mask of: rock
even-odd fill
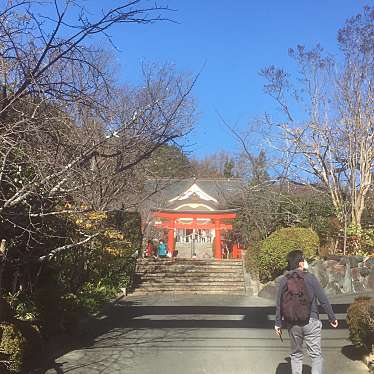
[[[346,265],[338,264],[332,267],[333,272],[340,274],[345,274],[346,269]]]
[[[343,292],[346,293],[351,293],[353,288],[352,285],[352,274],[350,266],[350,265],[349,261],[346,265],[346,269],[343,282]],[[353,268],[356,269],[358,268]]]
[[[330,296],[338,295],[342,293],[341,286],[340,288],[339,284],[331,280],[325,289],[326,294]]]
[[[283,275],[278,276],[275,280],[274,279],[275,285],[277,288],[279,285],[280,280],[285,276]]]
[[[322,261],[318,261],[318,260],[311,264],[308,270],[310,273],[314,274],[319,281],[322,287],[324,288],[327,286],[329,279],[329,277],[324,266]]]
[[[373,268],[370,272],[369,277],[368,275],[368,280],[367,287],[371,289],[374,289],[374,270]]]
[[[360,263],[363,263],[364,259],[364,257],[362,256],[352,256],[350,262],[351,260],[351,264],[353,263],[357,263],[357,267]]]
[[[359,266],[359,264],[363,262],[364,258],[361,256],[345,256],[340,259],[340,264],[345,265],[348,263],[350,264],[351,268],[354,268]]]
[[[332,267],[333,267],[338,264],[338,261],[334,260],[328,260],[323,263],[323,264],[326,269],[328,269]]]
[[[365,292],[366,290],[366,289],[363,284],[362,285],[360,281],[353,281],[353,291],[356,293]]]
[[[258,294],[258,296],[263,298],[275,300],[276,299],[277,291],[278,287],[276,286],[275,282],[269,282],[262,288]]]
[[[347,265],[345,264],[350,263],[349,257],[345,256],[341,256],[339,260],[338,261],[340,265]],[[355,267],[357,266],[352,266]]]
[[[374,266],[374,257],[372,256],[371,256],[365,260],[364,263],[368,268],[373,268]]]
[[[358,267],[355,267],[351,269],[351,276],[353,281],[358,281],[360,277],[361,276],[360,271]]]
[[[370,273],[370,269],[367,267],[361,267],[360,269],[359,267],[359,272],[361,277],[367,277]]]
[[[340,255],[329,255],[326,260],[329,261],[331,260],[339,262],[341,260],[342,256]]]
[[[346,266],[344,265],[337,264],[328,270],[329,282],[333,282],[337,283],[340,287],[343,287],[344,278],[346,270]]]

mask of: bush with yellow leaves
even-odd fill
[[[135,264],[133,253],[137,250],[141,251],[142,237],[139,213],[118,211],[109,213],[103,212],[89,212],[73,215],[72,220],[76,233],[87,235],[99,234],[93,239],[84,245],[77,248],[73,251],[68,251],[55,260],[60,268],[59,273],[67,293],[73,294],[77,296],[82,306],[91,313],[96,311],[105,301],[116,296],[122,287],[130,288]]]
[[[1,336],[0,343],[0,354],[3,372],[19,373],[24,371],[31,360],[37,353],[42,354],[42,342],[39,330],[36,326],[28,322],[14,320],[14,322],[0,323],[0,332]]]

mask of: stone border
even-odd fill
[[[357,294],[357,296],[374,291],[374,257],[350,256],[331,256],[326,259],[317,259],[310,263],[308,271],[315,275],[328,296]],[[268,298],[275,298],[278,278],[277,279],[264,285],[260,285],[258,296]]]

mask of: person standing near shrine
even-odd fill
[[[167,250],[166,245],[162,239],[159,242],[158,248],[157,248],[158,250],[157,251],[158,257],[166,257],[167,255]]]
[[[146,257],[151,257],[153,255],[154,249],[153,243],[152,240],[148,240],[146,247],[145,254]]]

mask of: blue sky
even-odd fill
[[[111,30],[113,41],[119,50],[117,54],[120,67],[120,79],[126,82],[138,83],[140,76],[140,65],[142,61],[163,63],[167,62],[175,64],[178,70],[190,73],[196,73],[204,68],[193,92],[200,113],[196,127],[189,139],[189,149],[195,157],[200,158],[219,150],[234,151],[237,147],[236,141],[221,123],[216,111],[220,112],[227,122],[243,130],[247,127],[249,122],[266,111],[272,112],[274,106],[262,91],[263,81],[259,74],[260,69],[270,64],[292,69],[291,61],[287,54],[288,48],[301,44],[311,47],[319,42],[324,48],[332,53],[337,53],[336,36],[337,29],[343,25],[345,19],[360,12],[364,4],[373,5],[373,0],[259,0],[159,0],[158,5],[167,4],[178,11],[169,14],[178,23],[164,22],[151,25],[122,25]],[[120,1],[106,0],[104,6],[115,5]],[[93,5],[103,6],[103,2],[96,0]]]

